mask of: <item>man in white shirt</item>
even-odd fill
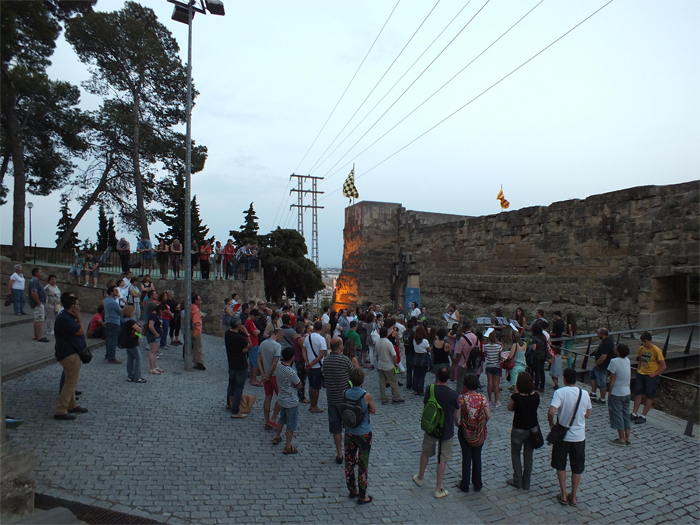
[[[562,442],[553,444],[552,452],[551,467],[557,470],[557,475],[560,487],[559,502],[564,505],[577,506],[577,492],[581,477],[585,467],[585,420],[590,416],[591,402],[588,393],[576,386],[576,370],[568,367],[563,373],[565,387],[555,390],[548,413],[548,419],[550,430],[554,427],[554,418],[556,414],[558,423],[569,428]],[[566,488],[566,469],[567,457],[569,458],[572,474],[572,491],[567,495]]]
[[[330,318],[329,313],[330,307],[328,306],[324,306],[323,308],[322,323],[323,325],[331,323],[330,322]]]
[[[323,378],[322,373],[322,364],[327,348],[326,340],[320,333],[322,329],[323,325],[321,321],[316,321],[313,326],[314,331],[306,338],[303,348],[303,354],[309,382],[309,390],[310,412],[315,413],[325,412],[318,407],[318,401]]]

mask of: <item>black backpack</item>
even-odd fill
[[[361,402],[367,392],[363,390],[362,394],[358,399],[354,400],[347,397],[347,390],[344,394],[341,406],[341,418],[345,427],[350,428],[354,428],[361,424],[364,418],[365,410],[362,409]]]
[[[472,346],[468,338],[464,334],[463,336],[467,343],[471,348],[467,360],[467,364],[466,368],[474,370],[478,369],[481,363],[482,358],[481,351],[477,340],[477,345]]]
[[[117,343],[120,348],[135,348],[138,344],[138,338],[132,335],[132,328],[135,322],[126,322],[120,326],[118,334],[118,339]]]

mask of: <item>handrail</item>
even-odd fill
[[[609,331],[608,336],[638,333],[646,331],[650,332],[659,331],[666,331],[671,329],[675,329],[693,326],[697,326],[700,327],[700,322],[696,323],[689,323],[677,325],[671,325],[658,327],[644,328],[639,328],[627,330]],[[550,341],[564,341],[593,338],[598,336],[597,332],[594,333],[578,335],[571,337],[550,338]]]

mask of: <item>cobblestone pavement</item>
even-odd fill
[[[272,432],[263,430],[263,389],[246,385],[246,393],[259,396],[252,414],[244,420],[232,420],[224,407],[227,380],[226,361],[222,339],[204,335],[207,371],[182,372],[181,347],[172,347],[160,362],[166,373],[160,377],[147,374],[148,384],[126,383],[125,366],[107,365],[99,349],[92,363],[82,368],[79,389],[85,391],[80,403],[91,411],[72,422],[52,420],[61,368],[56,364],[3,383],[7,412],[26,421],[11,437],[19,442],[30,442],[36,451],[37,492],[173,523],[295,522],[376,523],[540,523],[699,522],[698,441],[651,424],[633,428],[633,447],[614,447],[607,440],[617,434],[608,427],[606,408],[595,405],[588,426],[587,455],[577,508],[563,507],[556,502],[556,475],[549,465],[550,450],[547,445],[535,453],[535,467],[529,492],[505,486],[505,480],[511,476],[509,433],[512,417],[503,406],[493,409],[483,456],[484,489],[479,493],[463,494],[453,487],[461,475],[459,445],[445,475],[449,497],[434,500],[435,463],[430,461],[424,488],[418,488],[411,479],[417,473],[422,435],[419,425],[421,398],[406,394],[404,405],[378,405],[378,414],[372,418],[374,434],[369,473],[369,492],[375,501],[362,507],[347,498],[342,466],[336,464],[326,414],[314,415],[301,406],[300,427],[294,441],[302,453],[284,457],[281,446],[272,447]],[[377,375],[370,371],[366,387],[378,399]],[[540,410],[540,424],[546,424],[545,412],[552,393],[548,389]]]

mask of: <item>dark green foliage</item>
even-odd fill
[[[201,245],[206,238],[209,230],[202,222],[199,211],[199,206],[197,203],[195,194],[191,202],[191,219],[192,239],[197,241],[197,245]],[[184,219],[183,221],[183,233],[184,231]],[[183,237],[184,239],[184,232]]]
[[[168,243],[177,238],[183,245],[185,241],[185,195],[184,176],[180,173],[173,179],[167,179],[160,184],[160,204],[165,208],[155,212],[155,217],[168,227],[166,231],[162,236]],[[195,194],[192,200],[190,209],[191,215],[192,238],[199,244],[206,239],[209,229],[202,223]]]
[[[109,225],[103,204],[99,207],[98,224],[98,230],[96,236],[97,240],[96,242],[97,250],[102,252],[106,249],[108,245],[109,233]]]
[[[234,240],[234,244],[238,247],[245,245],[247,243],[253,244],[259,241],[258,230],[259,232],[258,218],[255,213],[252,201],[248,210],[244,212],[245,217],[244,224],[240,226],[240,231],[231,230],[229,234]]]
[[[61,201],[61,207],[60,209],[61,217],[58,222],[57,227],[57,244],[65,232],[72,222],[72,216],[69,209],[67,196],[63,195]],[[78,237],[78,232],[73,231],[64,246],[66,248],[70,249],[79,247],[81,242]]]
[[[288,298],[294,297],[297,301],[302,302],[314,296],[316,292],[324,288],[321,272],[312,261],[306,258],[307,250],[304,238],[296,230],[288,229],[278,228],[266,236],[260,236],[260,260],[265,274],[265,293],[268,300],[278,302],[285,291]]]
[[[114,218],[110,216],[108,223],[108,240],[107,244],[115,251],[117,246],[118,241],[115,228]]]

